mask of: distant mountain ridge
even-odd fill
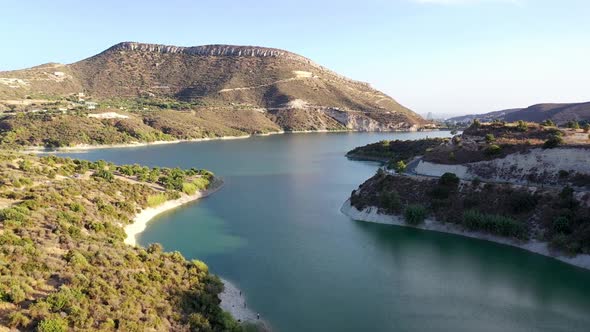
[[[96,101],[139,98],[168,99],[194,103],[208,107],[240,107],[260,110],[285,130],[414,130],[429,123],[384,93],[371,88],[369,84],[344,77],[320,65],[305,57],[285,50],[255,46],[211,45],[188,47],[130,42],[122,42],[86,59],[68,65],[50,64],[17,71],[0,72],[0,107],[3,100],[21,99],[32,94],[62,96],[83,92]]]
[[[467,115],[449,118],[447,121],[462,123],[473,121],[475,119],[486,122],[496,120],[511,122],[522,120],[532,122],[541,122],[547,120],[551,120],[559,124],[574,120],[575,121],[590,120],[590,102],[584,102],[580,103],[546,103],[533,105],[526,108],[517,108],[504,110],[481,114]]]

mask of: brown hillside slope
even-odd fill
[[[136,96],[144,93],[174,97],[181,100],[202,99],[215,102],[223,101],[247,103],[262,107],[279,107],[294,99],[301,99],[311,104],[324,106],[349,108],[360,110],[383,110],[407,113],[412,113],[384,94],[371,88],[367,84],[347,79],[332,72],[299,55],[280,50],[258,47],[244,47],[221,45],[215,45],[192,47],[179,47],[126,42],[118,44],[99,54],[71,65],[86,89],[96,96],[107,97]]]
[[[251,46],[211,45],[191,47],[183,47],[125,42],[116,45],[99,54],[69,65],[49,64],[19,71],[0,72],[0,101],[29,98],[54,99],[73,93],[83,92],[97,101],[138,98],[167,99],[195,103],[204,107],[233,107],[237,106],[268,111],[302,109],[310,111],[302,113],[306,118],[293,123],[293,117],[285,113],[285,118],[277,118],[276,114],[268,116],[275,123],[289,123],[289,127],[295,129],[323,129],[329,121],[316,124],[314,119],[334,118],[338,123],[330,126],[326,129],[385,130],[415,129],[427,124],[422,118],[383,93],[372,88],[368,84],[343,77],[299,55],[283,50]],[[345,111],[344,116],[333,111]]]

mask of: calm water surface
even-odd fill
[[[140,244],[162,243],[167,250],[179,250],[188,258],[197,258],[206,262],[213,272],[236,283],[246,293],[249,304],[278,331],[590,331],[590,271],[575,268],[551,259],[501,245],[454,236],[398,227],[357,222],[341,214],[338,210],[352,190],[377,171],[377,163],[350,161],[344,157],[345,152],[357,146],[385,139],[407,139],[449,135],[441,133],[357,133],[280,135],[240,140],[203,142],[121,149],[106,149],[68,155],[92,160],[103,159],[117,163],[138,163],[153,166],[208,168],[225,180],[225,188],[210,197],[162,215],[153,221],[139,239]]]

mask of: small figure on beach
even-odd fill
[[[260,319],[260,315],[261,314],[257,313],[257,319]]]
[[[239,292],[240,297],[242,294],[241,289]]]

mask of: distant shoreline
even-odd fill
[[[355,220],[369,222],[391,225],[414,228],[425,230],[451,234],[493,242],[519,248],[534,253],[559,260],[560,261],[577,267],[590,270],[590,255],[584,254],[579,254],[572,257],[564,256],[550,250],[547,242],[534,241],[520,242],[509,239],[480,232],[474,232],[465,230],[454,224],[446,223],[428,219],[421,225],[417,226],[412,226],[408,225],[399,217],[394,215],[380,214],[377,207],[369,207],[361,211],[350,204],[349,198],[342,206],[340,210],[343,214]]]
[[[240,136],[224,136],[203,138],[187,139],[181,139],[166,141],[143,142],[139,142],[115,144],[93,145],[89,144],[81,144],[76,146],[51,148],[42,146],[26,146],[19,152],[30,153],[59,153],[91,150],[100,149],[123,148],[128,148],[158,145],[175,144],[189,142],[200,142],[220,140],[226,140],[245,139],[255,137],[260,137],[285,134],[297,134],[320,133],[346,133],[344,132],[357,133],[363,132],[370,133],[395,133],[418,132],[421,131],[403,130],[381,131],[338,130],[301,130],[297,131],[280,131],[256,134],[248,134]],[[439,130],[428,130],[429,132],[434,131],[441,131]]]

